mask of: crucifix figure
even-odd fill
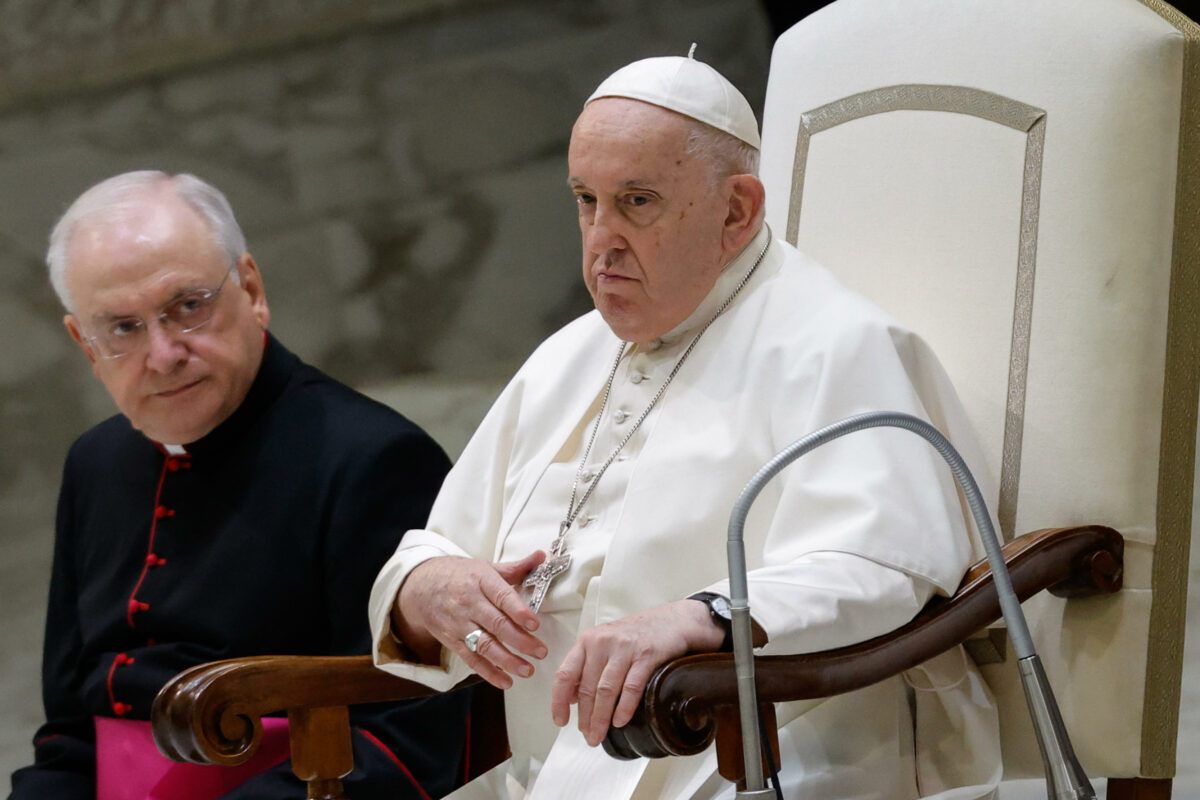
[[[521,585],[522,597],[534,613],[538,612],[552,582],[567,570],[572,560],[570,553],[565,551],[565,537],[569,524],[565,522],[560,527],[560,533],[553,543],[548,558],[528,574]]]

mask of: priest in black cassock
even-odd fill
[[[45,641],[43,691],[47,719],[35,736],[35,763],[14,773],[11,800],[190,800],[301,797],[305,788],[290,772],[285,718],[265,724],[263,748],[250,764],[235,768],[172,764],[156,752],[147,720],[158,688],[181,670],[207,661],[260,654],[362,654],[371,648],[365,607],[372,579],[407,529],[421,527],[450,462],[437,444],[413,423],[305,364],[267,333],[269,311],[260,274],[223,194],[194,176],[135,171],[108,179],[81,195],[54,228],[47,258],[52,282],[68,312],[63,321],[121,412],[83,434],[68,454],[61,491]],[[345,786],[355,800],[440,797],[458,783],[466,710],[466,697],[454,695],[352,710],[355,769]]]

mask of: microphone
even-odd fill
[[[766,463],[748,482],[735,504],[729,521],[727,550],[730,580],[733,643],[747,789],[735,793],[738,800],[772,796],[763,779],[747,581],[747,570],[743,538],[745,521],[752,504],[766,484],[786,466],[817,447],[854,432],[876,427],[893,427],[907,430],[924,438],[945,459],[964,495],[980,534],[995,581],[1001,610],[1018,658],[1018,668],[1045,770],[1048,796],[1051,800],[1095,800],[1096,794],[1075,755],[1049,683],[1034,644],[1002,556],[1001,545],[976,482],[963,459],[942,433],[926,421],[906,413],[882,411],[856,415],[828,425],[792,443]]]

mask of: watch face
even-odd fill
[[[731,610],[731,606],[729,600],[723,596],[717,595],[712,595],[709,600],[710,609],[715,614],[729,621],[732,617]]]

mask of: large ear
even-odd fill
[[[238,261],[237,268],[241,282],[240,289],[246,293],[250,301],[252,313],[264,331],[269,327],[270,313],[265,294],[265,289],[260,272],[255,261],[249,252],[243,252]]]
[[[728,193],[728,212],[723,231],[723,245],[727,254],[734,254],[740,251],[758,232],[763,215],[765,191],[763,185],[756,176],[747,174],[738,174],[727,179]]]
[[[71,337],[81,349],[91,364],[96,365],[97,359],[95,351],[82,334],[78,321],[72,314],[68,314],[63,317],[63,323]]]

